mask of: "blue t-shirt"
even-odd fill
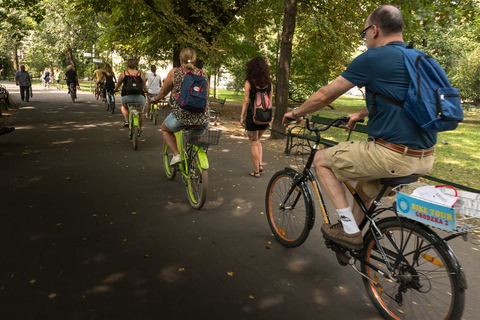
[[[408,118],[403,109],[387,102],[378,96],[376,98],[376,110],[372,111],[372,92],[379,93],[397,101],[404,101],[410,82],[410,77],[405,66],[403,52],[394,46],[407,46],[402,42],[393,42],[384,46],[371,48],[353,60],[348,67],[342,74],[343,77],[357,86],[366,88],[366,101],[369,112],[368,135],[375,138],[379,138],[397,144],[401,144],[414,149],[427,149],[435,145],[437,138],[437,134],[424,131]]]

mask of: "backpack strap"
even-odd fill
[[[402,101],[398,101],[388,97],[382,94],[374,92],[369,90],[372,93],[371,98],[372,111],[372,115],[375,115],[377,107],[376,98],[378,96],[389,103],[401,108],[403,108],[404,102]]]

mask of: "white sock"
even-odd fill
[[[346,233],[351,234],[356,233],[360,231],[357,225],[354,217],[350,207],[346,207],[348,208],[341,209],[337,209],[337,213],[339,214],[342,225]]]

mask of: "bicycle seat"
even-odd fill
[[[419,174],[412,174],[412,175],[400,177],[390,178],[384,178],[380,179],[380,183],[383,185],[387,185],[391,187],[395,187],[402,184],[408,184],[417,181],[420,176]]]

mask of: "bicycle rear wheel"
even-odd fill
[[[72,101],[75,102],[76,96],[76,89],[72,87],[70,89],[70,93]]]
[[[111,93],[110,95],[109,93],[110,100],[110,104],[109,108],[111,109],[111,113],[114,114],[115,106],[115,98],[113,93]]]
[[[195,209],[201,209],[205,203],[208,186],[208,170],[201,167],[200,162],[199,156],[197,152],[194,147],[190,147],[188,151],[188,158],[191,162],[189,165],[187,183],[186,187],[187,195],[190,205]]]
[[[173,180],[175,178],[177,170],[177,166],[170,166],[170,163],[173,157],[173,152],[169,149],[168,145],[164,142],[163,148],[164,152],[164,167],[166,176],[169,180]]]
[[[133,136],[133,149],[136,150],[138,149],[138,138],[139,138],[138,136],[139,130],[138,126],[134,125]]]
[[[303,183],[296,186],[292,193],[288,196],[293,180],[293,175],[285,170],[281,170],[273,175],[267,187],[266,200],[266,214],[270,228],[278,242],[286,247],[291,248],[298,247],[306,240],[313,225],[314,217],[315,213],[313,208],[311,195],[307,186]]]
[[[387,260],[393,265],[393,280],[386,277],[362,263],[362,272],[381,284],[381,289],[376,287],[372,282],[365,278],[363,280],[368,295],[379,312],[387,319],[461,319],[465,302],[465,287],[463,281],[463,271],[451,250],[446,243],[438,241],[439,237],[429,229],[420,225],[414,221],[402,218],[394,218],[380,221],[377,225],[380,231],[384,236],[377,245],[371,232],[366,233],[362,255],[364,259],[385,272],[388,268],[378,249],[381,245],[387,256]]]
[[[99,98],[100,93],[99,93],[98,89],[95,89],[95,94],[94,92],[96,100],[100,99]]]

